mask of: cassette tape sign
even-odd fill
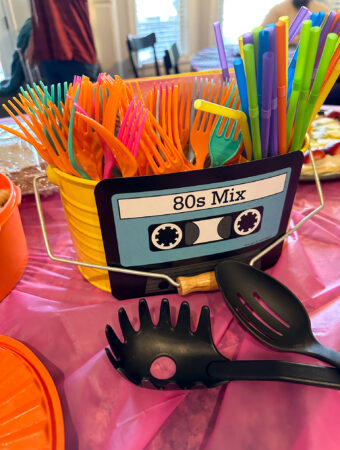
[[[238,165],[181,173],[143,177],[112,179],[104,180],[97,185],[95,192],[104,245],[108,264],[129,268],[161,272],[178,275],[185,269],[185,274],[190,273],[190,265],[194,267],[204,262],[244,254],[250,257],[279,235],[285,232],[295,193],[302,162],[302,152],[294,153]],[[136,284],[141,284],[140,277],[124,276],[110,272],[112,293],[122,299],[121,290],[125,291],[121,284],[124,277]],[[138,289],[136,295],[159,293],[159,289],[155,287],[155,292],[150,292],[146,289]],[[129,287],[130,297],[135,291]]]

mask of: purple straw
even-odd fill
[[[229,82],[230,78],[228,66],[223,39],[220,26],[220,22],[218,21],[213,24],[214,28],[216,41],[218,50],[219,56],[222,72],[223,80]]]
[[[300,31],[302,26],[302,22],[309,19],[310,18],[312,13],[309,10],[309,9],[303,6],[304,7],[301,7],[298,13],[289,28],[289,35],[288,40],[290,44],[295,37]]]
[[[324,45],[326,39],[329,31],[337,14],[336,11],[332,10],[329,14],[329,15],[322,28],[320,35],[316,58],[313,71],[312,81],[313,83],[314,77],[315,78],[320,59],[322,54],[321,50]],[[336,26],[335,26],[333,31],[331,32],[339,33],[335,30]]]
[[[319,41],[318,47],[317,54],[318,55],[325,42],[326,38],[335,18],[337,14],[336,11],[332,10],[333,11],[330,11],[329,15],[321,31]],[[319,60],[321,55],[319,55],[319,57],[316,62],[317,64]]]
[[[262,97],[261,120],[261,138],[262,158],[267,157],[268,153],[268,149],[269,141],[271,116],[272,98],[273,87],[274,71],[274,56],[273,52],[265,52],[262,59],[263,63],[262,82]]]
[[[246,32],[248,33],[243,34],[243,45],[250,44],[254,44],[253,38],[253,34],[250,32]]]
[[[273,53],[274,58],[273,80],[271,113],[270,122],[270,133],[269,148],[269,152],[271,156],[276,156],[278,153],[278,123],[277,100],[277,73],[276,50],[276,28],[274,24],[270,24],[266,28],[269,32],[269,51]]]
[[[340,30],[340,19],[339,17],[332,31],[332,33],[339,34]]]

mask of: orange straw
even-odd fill
[[[335,68],[336,65],[340,57],[340,44],[339,44],[334,53],[332,57],[325,75],[323,86],[326,84],[328,79]]]
[[[283,154],[287,152],[286,141],[286,74],[287,70],[286,69],[286,55],[287,49],[286,42],[286,24],[283,22],[277,22],[276,25],[277,53],[277,86],[278,108],[278,120],[279,124],[278,135],[278,140],[279,154]]]

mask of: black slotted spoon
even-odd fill
[[[284,285],[269,275],[249,265],[236,261],[229,260],[218,264],[215,270],[216,280],[227,304],[231,310],[248,331],[260,340],[270,346],[283,351],[299,353],[311,356],[340,368],[340,353],[319,343],[313,334],[308,314],[300,300]]]
[[[162,299],[159,324],[153,324],[146,300],[142,299],[139,304],[140,327],[138,331],[133,328],[124,308],[119,309],[119,319],[124,339],[123,343],[108,324],[106,328],[106,334],[111,350],[106,347],[106,352],[111,363],[119,373],[138,386],[156,389],[184,389],[214,387],[235,380],[280,381],[285,381],[330,388],[340,389],[340,371],[333,368],[281,361],[232,361],[222,355],[216,348],[212,339],[210,321],[210,312],[207,306],[202,307],[197,330],[193,332],[190,327],[190,310],[187,301],[181,304],[177,322],[175,326],[171,326],[169,303],[167,299]],[[163,357],[171,358],[175,365],[175,373],[166,378],[158,378],[151,374],[150,368],[157,359]]]

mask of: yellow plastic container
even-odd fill
[[[78,260],[84,262],[107,266],[95,199],[94,192],[97,181],[88,180],[70,175],[49,166],[47,170],[47,175],[50,181],[59,187],[60,194],[64,209],[66,218]],[[78,266],[81,273],[90,283],[99,288],[106,291],[111,292],[109,277],[107,271],[91,268]]]

